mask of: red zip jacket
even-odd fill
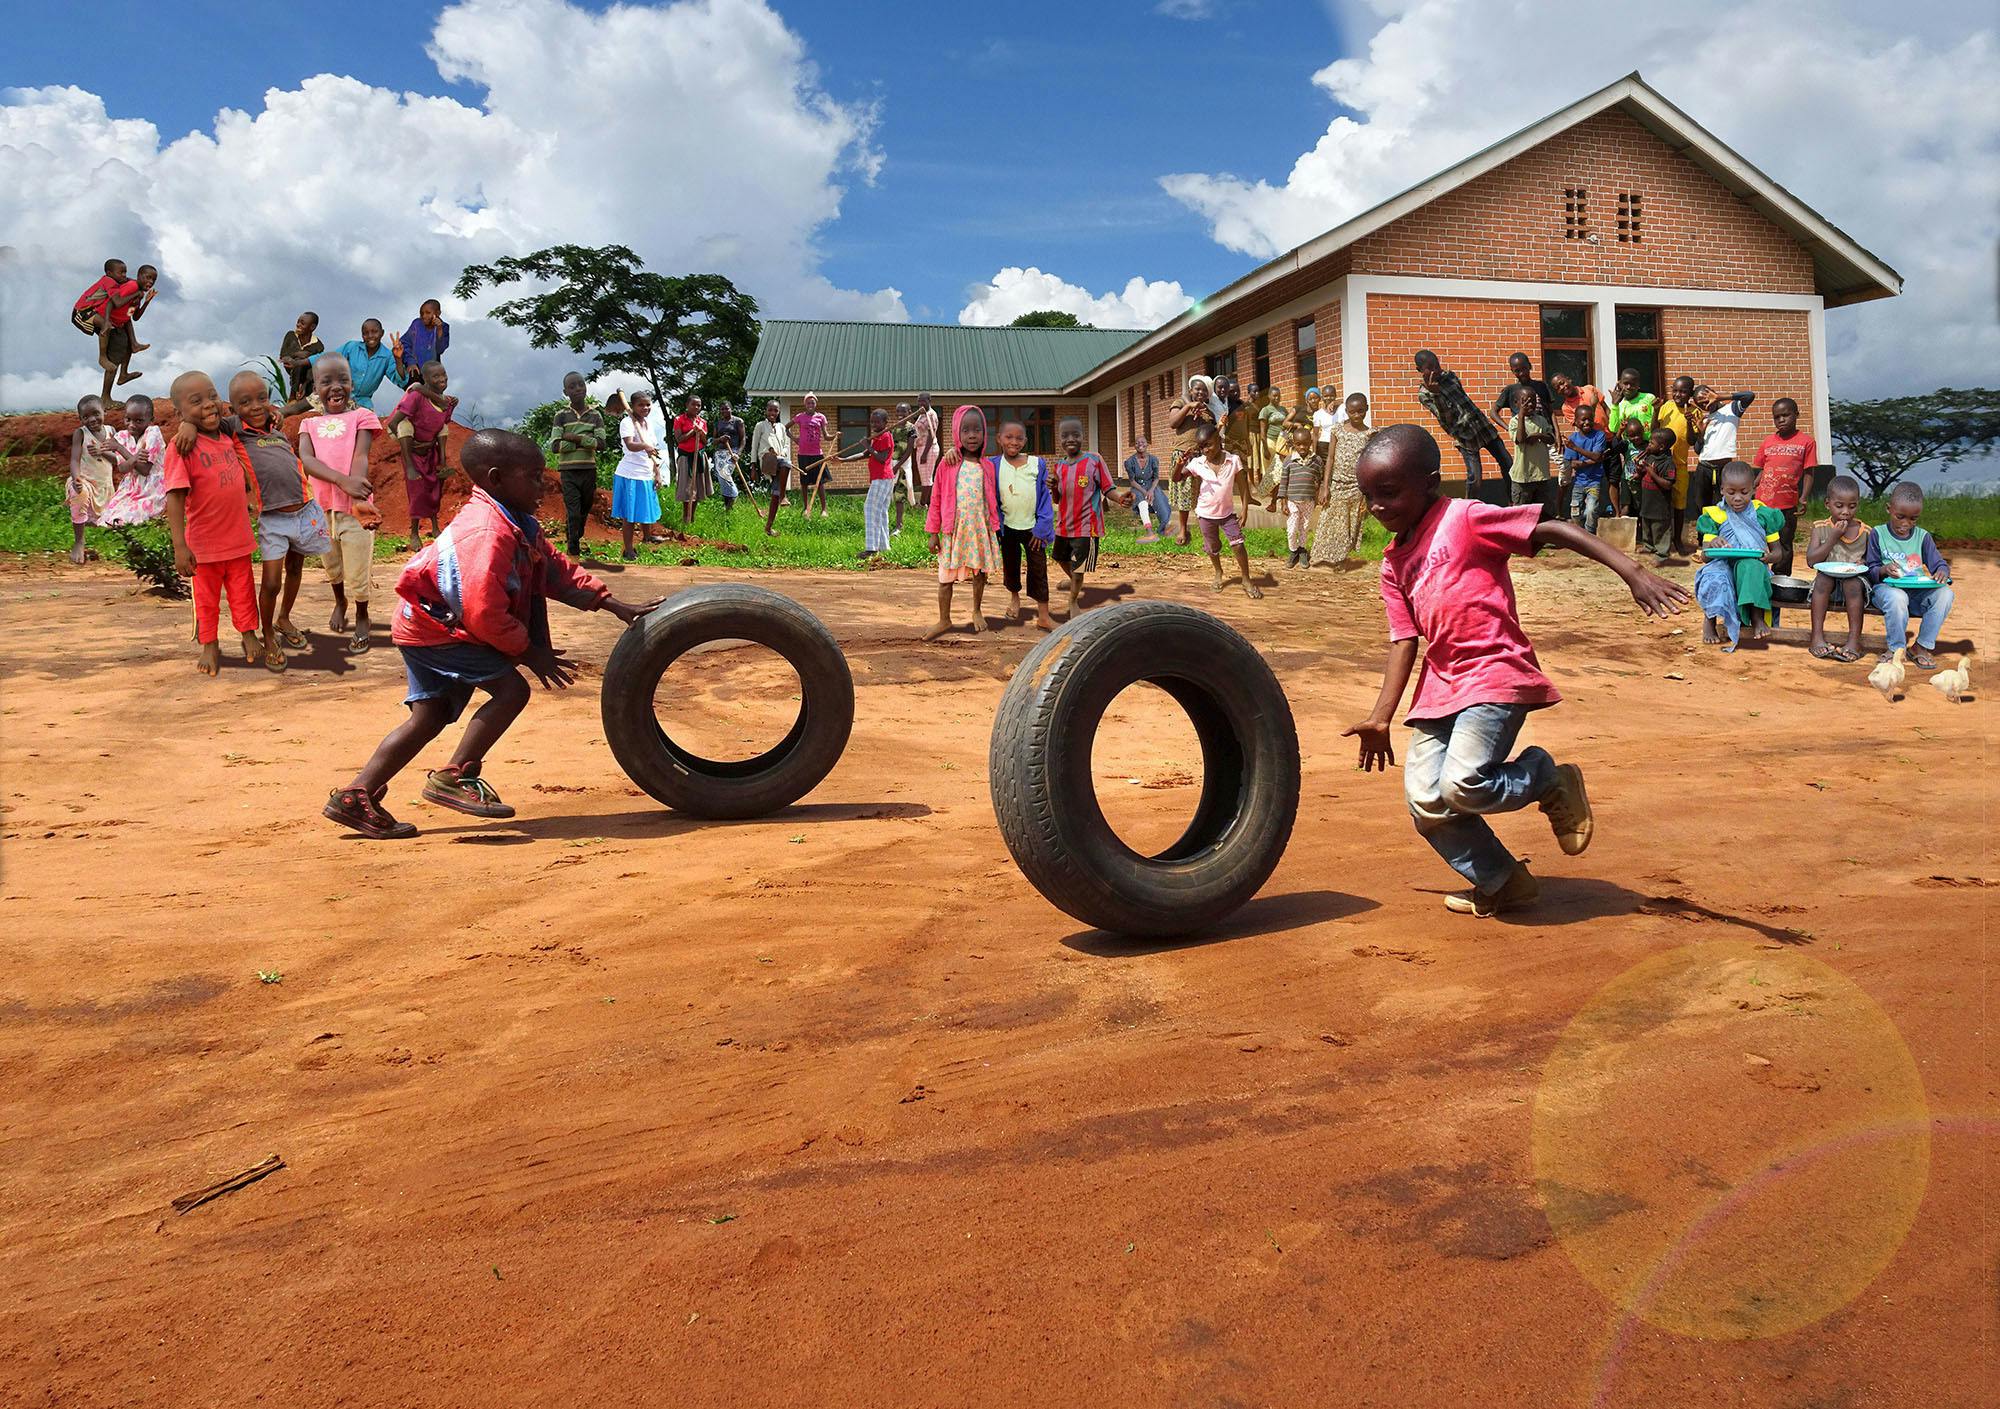
[[[582,610],[598,610],[611,595],[607,587],[550,546],[534,517],[519,522],[491,495],[476,486],[471,498],[440,534],[407,563],[396,583],[397,606],[392,623],[392,641],[399,646],[430,646],[477,641],[513,657],[524,656],[531,644],[530,624],[536,617],[541,599],[552,598]]]

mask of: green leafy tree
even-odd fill
[[[1048,309],[1026,312],[1016,317],[1009,326],[1016,327],[1051,328],[1063,328],[1067,329],[1088,328],[1092,326],[1081,322],[1076,315],[1065,311]]]
[[[757,304],[720,274],[669,276],[646,271],[633,251],[622,245],[595,247],[565,244],[464,269],[453,290],[459,299],[470,299],[483,288],[530,282],[536,290],[498,303],[489,314],[498,322],[524,330],[535,348],[565,346],[575,353],[592,352],[596,375],[625,374],[645,383],[662,409],[677,407],[689,392],[699,394],[709,406],[722,399],[741,404],[743,380],[758,340]]]
[[[1864,401],[1833,400],[1830,405],[1832,435],[1846,471],[1861,481],[1869,497],[1880,494],[1919,465],[1934,462],[1946,468],[1972,456],[1990,453],[2000,441],[2000,395],[1987,389],[1942,389],[1929,394]]]

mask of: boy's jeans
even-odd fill
[[[1887,647],[1891,651],[1906,645],[1908,623],[1913,610],[1921,619],[1915,645],[1927,651],[1936,647],[1940,630],[1953,604],[1954,594],[1951,585],[1941,584],[1933,588],[1903,589],[1881,584],[1874,588],[1874,602],[1883,615]]]
[[[1576,483],[1572,485],[1570,501],[1570,519],[1587,533],[1595,534],[1597,530],[1602,493],[1601,485]]]
[[[1406,799],[1418,831],[1450,866],[1482,892],[1492,893],[1506,884],[1517,862],[1483,819],[1485,815],[1518,810],[1539,801],[1554,783],[1554,760],[1543,748],[1529,747],[1516,761],[1507,760],[1530,709],[1520,705],[1488,704],[1471,706],[1448,718],[1414,722],[1404,764]]]

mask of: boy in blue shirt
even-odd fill
[[[1607,432],[1596,429],[1593,408],[1580,406],[1575,414],[1573,431],[1565,438],[1562,450],[1566,478],[1572,479],[1569,517],[1587,533],[1595,534],[1600,513],[1605,474],[1603,462],[1608,441]]]

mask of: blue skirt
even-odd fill
[[[640,479],[618,476],[614,478],[611,517],[619,521],[636,524],[657,524],[661,516],[657,492],[652,479]]]

